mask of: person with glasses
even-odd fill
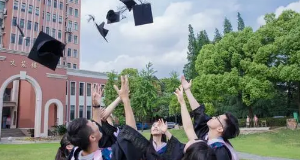
[[[181,106],[181,111],[184,129],[190,141],[192,141],[190,145],[196,142],[195,138],[206,141],[209,146],[214,149],[217,159],[228,160],[238,160],[237,154],[235,152],[232,145],[230,144],[229,140],[238,136],[240,132],[238,123],[238,119],[231,114],[227,113],[212,118],[205,114],[205,107],[202,103],[201,106],[194,97],[190,89],[193,81],[187,82],[184,76],[182,76],[181,81],[181,87],[175,91],[179,102]],[[192,110],[192,115],[194,118],[194,125],[193,125],[184,100],[183,98],[183,91],[185,91],[187,97]]]

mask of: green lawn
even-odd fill
[[[279,130],[274,132],[258,134],[247,135],[243,135],[231,141],[237,151],[265,156],[279,157],[286,158],[292,158],[294,159],[299,158],[300,144],[300,130],[295,131],[289,130]],[[14,160],[18,159],[27,160],[53,160],[59,145],[57,144],[26,144],[22,145],[0,145],[0,160]],[[182,130],[171,130],[172,134],[178,138],[182,142],[186,142],[187,138]],[[144,131],[143,135],[148,138],[150,137],[149,131]]]

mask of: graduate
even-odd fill
[[[198,103],[192,94],[190,89],[193,81],[187,82],[184,76],[181,79],[181,87],[176,90],[176,94],[179,102],[181,106],[181,111],[184,129],[190,141],[190,145],[197,142],[192,140],[196,138],[201,140],[205,140],[207,143],[214,151],[218,160],[238,160],[237,155],[229,141],[229,139],[234,138],[238,136],[240,131],[239,132],[238,120],[232,114],[228,113],[223,114],[216,117],[212,117],[212,118],[205,114],[205,106]],[[189,101],[192,110],[192,114],[194,117],[194,127],[189,114],[186,108],[186,104],[183,98],[183,90],[184,90]]]
[[[102,135],[96,123],[91,121],[84,118],[79,118],[72,121],[68,127],[67,134],[68,134],[68,138],[73,145],[77,146],[71,158],[73,160],[141,160],[146,150],[149,145],[149,141],[138,132],[136,128],[136,123],[132,109],[130,104],[129,93],[129,84],[127,75],[126,77],[121,76],[121,90],[116,85],[114,87],[118,94],[124,105],[126,124],[122,130],[121,129],[118,135],[117,134],[117,139],[114,144],[110,147],[106,148],[99,148],[99,142],[102,137]]]
[[[62,138],[60,142],[60,147],[58,149],[57,153],[55,157],[55,160],[67,160],[68,157],[74,147],[67,138],[67,134],[65,134]]]
[[[168,130],[167,123],[165,122],[161,119],[160,119],[152,125],[151,130],[150,144],[146,153],[146,160],[180,160],[183,156],[183,150],[185,145],[178,141],[178,139],[173,136]]]

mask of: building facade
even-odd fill
[[[52,126],[57,125],[65,124],[76,118],[81,117],[91,118],[92,113],[91,98],[91,94],[92,88],[96,85],[104,87],[107,77],[105,73],[95,72],[80,70],[80,10],[81,0],[76,0],[0,0],[0,81],[0,120],[2,129],[12,128],[25,129],[34,129],[34,137],[44,137],[49,135],[48,131]],[[27,56],[31,49],[40,31],[44,32],[66,44],[64,55],[60,60],[59,64],[55,72],[27,58]],[[25,39],[21,36],[16,26],[18,23],[25,35]],[[8,122],[11,126],[7,126]],[[8,116],[11,122],[9,123]]]

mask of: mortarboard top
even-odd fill
[[[28,56],[28,58],[50,69],[55,71],[56,68],[60,57],[63,57],[63,51],[65,48],[65,44],[64,44],[45,33],[41,31],[38,36]]]
[[[115,23],[120,21],[120,12],[114,12],[114,10],[109,10],[107,13],[106,20],[107,18],[107,24]]]
[[[135,26],[143,25],[146,24],[153,23],[153,17],[152,13],[151,4],[149,3],[142,3],[144,4],[135,5],[133,8],[133,12],[135,24]]]
[[[126,8],[130,11],[131,11],[133,7],[137,4],[134,0],[119,0],[122,2],[126,5]]]
[[[98,30],[102,37],[107,41],[106,36],[107,35],[109,30],[105,29],[104,26],[105,22],[102,22],[100,25],[96,24]]]

